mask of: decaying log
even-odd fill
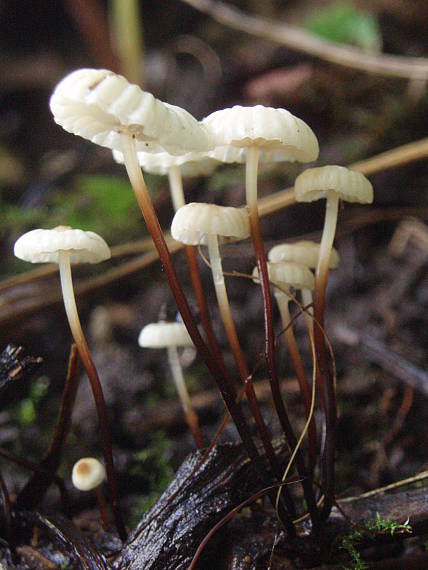
[[[226,444],[215,447],[202,467],[197,468],[201,458],[201,452],[193,453],[179,469],[176,476],[153,509],[146,514],[121,551],[114,564],[115,570],[186,570],[198,546],[210,529],[230,511],[262,487],[251,471],[250,464],[239,444]],[[408,519],[413,531],[391,535],[374,534],[370,542],[397,542],[409,537],[425,533],[428,529],[428,489],[423,487],[391,492],[387,490],[374,494],[341,501],[322,530],[322,535],[314,542],[304,525],[299,528],[298,538],[294,544],[287,544],[279,526],[274,520],[274,513],[265,513],[264,517],[271,529],[272,545],[276,535],[280,538],[276,548],[284,557],[301,558],[305,567],[311,567],[317,563],[334,561],[340,553],[338,547],[340,537],[347,535],[354,525],[376,520],[377,515],[402,524]],[[247,566],[228,554],[227,547],[223,545],[220,552],[216,552],[216,570],[223,568],[251,568],[266,567],[269,547],[259,549],[258,560],[253,560],[254,565]],[[211,568],[209,561],[201,563],[201,568]],[[263,560],[265,566],[256,565]],[[251,525],[247,527],[251,534]]]

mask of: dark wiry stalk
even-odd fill
[[[262,461],[249,432],[245,418],[236,400],[235,392],[231,378],[222,371],[218,363],[213,357],[204,342],[196,325],[172,262],[171,256],[165,241],[164,236],[146,186],[137,158],[134,139],[127,134],[122,134],[122,151],[124,156],[126,169],[139,206],[158,253],[166,276],[185,325],[198,351],[214,378],[246,449],[258,470],[262,480],[266,480],[266,475]]]
[[[335,483],[335,473],[334,469],[335,457],[337,410],[336,397],[333,380],[330,374],[329,364],[326,350],[324,334],[324,315],[326,291],[330,256],[336,228],[339,196],[336,192],[329,191],[326,203],[326,210],[323,233],[321,241],[318,265],[316,271],[314,298],[314,337],[319,374],[318,375],[323,405],[325,413],[325,445],[322,457],[321,485],[325,495],[325,499],[321,515],[323,519],[328,518],[334,501]]]
[[[288,417],[281,395],[275,360],[275,338],[273,326],[273,317],[272,302],[266,257],[260,226],[257,201],[258,148],[250,146],[247,151],[246,170],[246,188],[247,204],[249,208],[251,235],[257,263],[264,307],[265,345],[270,383],[274,405],[283,430],[291,449],[296,448],[297,440]],[[314,526],[318,524],[318,514],[314,492],[311,481],[306,470],[301,452],[299,449],[295,458],[297,470],[302,481],[302,485],[309,512]]]
[[[214,332],[202,284],[196,252],[196,248],[192,246],[186,246],[185,249],[192,285],[200,312],[202,326],[205,333],[208,345],[214,357],[223,371],[225,370],[224,360]]]
[[[55,432],[50,444],[49,449],[45,457],[40,463],[40,469],[34,472],[17,497],[17,503],[31,510],[39,504],[48,488],[54,479],[56,472],[60,465],[64,448],[69,431],[71,427],[71,420],[75,399],[80,381],[80,365],[79,356],[76,345],[73,344],[71,348],[66,381],[62,396],[59,414],[55,428]]]
[[[8,490],[1,471],[0,472],[0,494],[1,500],[0,500],[2,508],[1,517],[3,519],[0,523],[3,531],[1,534],[3,538],[7,541],[7,543],[13,546],[12,521],[11,507],[10,502],[10,498]]]

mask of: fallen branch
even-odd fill
[[[381,76],[398,77],[426,81],[428,77],[428,59],[421,57],[409,57],[367,52],[355,47],[341,45],[322,39],[293,26],[259,17],[252,16],[223,2],[211,0],[181,0],[202,12],[207,14],[219,23],[239,31],[283,45],[292,50],[304,53],[338,65]]]

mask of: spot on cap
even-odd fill
[[[99,486],[107,476],[103,464],[95,458],[91,457],[85,457],[76,462],[72,470],[72,482],[74,486],[81,491],[89,491]]]

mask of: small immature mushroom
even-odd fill
[[[200,429],[197,415],[193,409],[188,391],[185,382],[177,350],[178,347],[193,347],[194,345],[186,328],[183,323],[161,321],[147,325],[141,331],[138,338],[138,343],[141,347],[150,348],[167,348],[168,359],[174,381],[185,416],[188,425],[193,435],[196,444],[199,449],[203,448],[203,440]]]
[[[337,410],[336,398],[334,384],[330,375],[329,367],[324,338],[324,312],[329,263],[336,229],[339,199],[366,204],[373,202],[373,187],[364,175],[340,166],[331,165],[322,167],[309,169],[298,176],[295,182],[295,192],[296,200],[302,202],[309,202],[324,198],[326,199],[326,211],[323,232],[321,240],[319,258],[316,270],[314,301],[314,317],[317,324],[314,328],[314,336],[317,359],[322,401],[326,418],[326,438],[325,455],[323,459],[323,470],[321,483],[325,493],[325,500],[322,514],[324,519],[328,517],[334,500],[334,470]]]
[[[303,240],[292,243],[279,244],[273,247],[268,253],[268,260],[273,263],[286,262],[296,263],[303,266],[313,269],[317,267],[319,258],[320,244],[307,240]],[[310,326],[309,330],[313,330],[313,322],[311,316],[313,315],[312,304],[312,290],[304,288],[301,291],[303,306],[310,307],[305,314],[305,318]],[[336,249],[332,248],[329,265],[330,270],[338,267],[340,259]]]
[[[106,472],[104,466],[98,459],[91,457],[83,457],[74,464],[72,471],[72,482],[74,487],[83,492],[95,491],[100,510],[103,527],[104,529],[108,529],[108,521],[106,501],[101,486],[106,477]]]
[[[274,293],[278,306],[284,331],[284,337],[293,365],[299,384],[306,412],[309,416],[312,405],[312,393],[310,385],[309,385],[291,323],[289,307],[289,297],[287,293],[292,288],[296,290],[306,290],[311,291],[314,287],[314,278],[312,272],[306,267],[293,263],[282,262],[276,263],[270,262],[268,265],[269,276],[272,283],[277,285],[274,289]],[[313,417],[309,425],[309,436],[311,467],[315,465],[317,453],[317,440],[316,425]],[[253,271],[253,276],[258,280],[259,275],[257,266]]]
[[[124,539],[127,535],[119,510],[117,485],[115,476],[111,442],[106,410],[102,387],[81,326],[77,310],[74,294],[71,271],[71,264],[82,263],[96,263],[110,258],[110,249],[104,240],[98,235],[93,232],[75,229],[65,226],[59,226],[51,230],[37,229],[28,232],[20,237],[15,244],[14,253],[16,257],[34,263],[55,263],[59,265],[61,288],[66,312],[70,328],[80,356],[88,376],[93,394],[103,437],[104,455],[110,492],[112,499],[112,505],[119,534]]]

